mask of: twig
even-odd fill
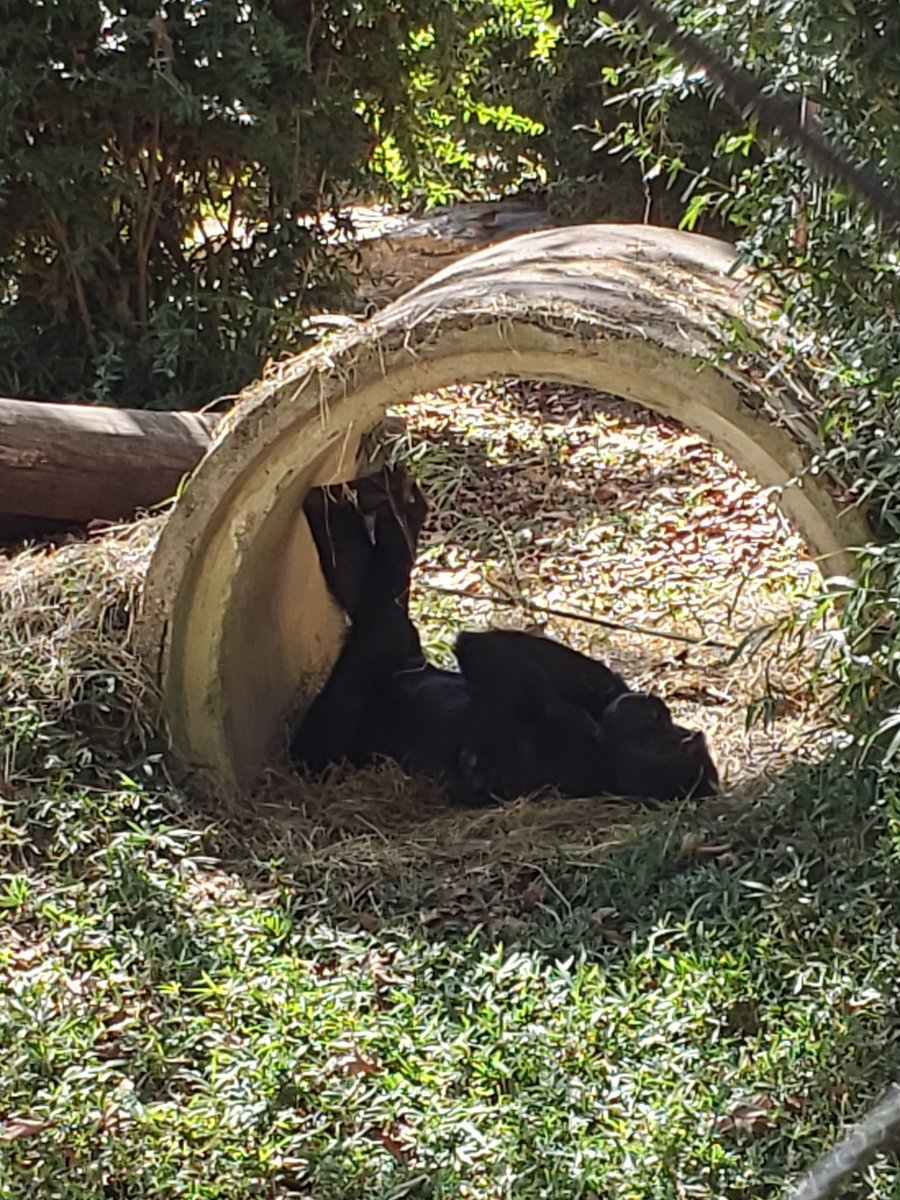
[[[100,350],[95,334],[82,280],[72,261],[72,253],[63,222],[52,209],[49,214],[56,238],[66,262],[66,267],[74,288],[78,311],[85,333],[85,339],[93,356],[98,357]]]
[[[831,1200],[841,1189],[851,1175],[865,1166],[880,1152],[894,1142],[900,1132],[900,1087],[893,1083],[884,1096],[849,1134],[819,1159],[788,1195],[788,1200]]]
[[[512,598],[445,587],[417,580],[417,586],[435,593],[484,602],[508,608],[522,607],[534,613],[558,618],[578,621],[605,628],[633,633],[644,636],[676,641],[696,646],[706,646],[717,649],[733,651],[737,648],[733,645],[704,637],[697,637],[633,624],[538,604],[524,597]]]

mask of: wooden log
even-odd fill
[[[186,412],[159,412],[0,398],[0,545],[57,533],[98,520],[123,521],[173,495],[184,475],[195,467],[208,447],[217,418]],[[497,203],[460,203],[424,216],[394,215],[359,207],[350,210],[356,228],[363,275],[358,282],[359,294],[377,308],[426,280],[434,271],[479,248],[552,223],[542,207],[516,198]],[[337,322],[333,314],[312,321],[326,329]],[[375,469],[368,458],[360,469]]]
[[[218,417],[187,412],[153,412],[4,399],[0,398],[0,546],[14,545],[25,540],[49,538],[98,522],[126,520],[175,494],[181,479],[195,467],[209,446]],[[403,418],[388,417],[364,435],[348,478],[376,472],[384,462],[384,440],[406,428]]]
[[[31,533],[85,523],[95,519],[124,520],[174,495],[183,476],[195,467],[210,443],[217,417],[185,412],[156,412],[0,398],[0,537],[16,536],[16,529]]]
[[[354,206],[347,210],[354,226],[361,273],[357,281],[357,294],[378,309],[423,282],[437,271],[477,249],[503,241],[519,234],[551,226],[555,223],[540,204],[514,198],[507,198],[497,202],[463,202],[432,211],[426,215],[388,214],[377,208]]]

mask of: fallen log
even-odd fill
[[[173,496],[184,476],[194,469],[210,445],[218,416],[184,412],[154,412],[4,399],[0,398],[0,546],[14,546],[28,539],[55,541],[58,535],[112,522],[125,521]],[[405,422],[397,416],[384,419],[362,437],[356,470],[364,475],[377,470],[383,460],[384,441],[404,430]]]
[[[183,476],[195,467],[210,443],[217,416],[183,412],[156,412],[0,398],[0,540],[8,540],[99,520],[126,520],[174,495]]]
[[[507,198],[496,202],[462,202],[421,215],[386,213],[376,208],[352,207],[347,211],[353,222],[361,272],[357,280],[357,294],[378,309],[422,283],[437,271],[478,249],[503,241],[519,234],[551,226],[554,222],[541,205],[516,198]]]
[[[196,466],[208,447],[217,417],[184,412],[157,412],[0,398],[0,545],[53,535],[98,521],[124,521],[174,495],[182,478]],[[356,228],[362,273],[358,282],[358,294],[376,309],[422,282],[440,268],[477,249],[552,223],[541,206],[515,198],[492,203],[463,203],[422,216],[392,215],[376,209],[355,208],[350,211]],[[355,317],[327,314],[310,320],[313,327],[326,330],[341,320],[353,324]]]

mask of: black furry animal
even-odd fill
[[[291,747],[293,761],[314,775],[340,760],[360,766],[389,757],[408,770],[441,780],[453,802],[475,806],[550,789],[568,796],[610,794],[661,799],[710,795],[719,781],[703,735],[676,725],[662,699],[632,691],[621,677],[605,665],[549,639],[513,631],[464,632],[454,645],[460,672],[440,669],[427,662],[408,610],[410,575],[426,507],[422,494],[401,470],[393,469],[353,484],[356,495],[311,490],[304,505],[330,592],[350,618],[350,629],[333,671],[296,730]]]

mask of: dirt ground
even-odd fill
[[[817,622],[823,635],[805,644],[800,630],[816,610],[819,575],[800,537],[779,514],[774,498],[695,434],[632,404],[581,390],[540,384],[501,383],[452,389],[407,406],[408,432],[402,449],[433,504],[416,575],[415,610],[432,654],[446,660],[459,626],[543,626],[548,633],[609,662],[634,686],[660,693],[682,721],[707,730],[730,782],[779,768],[785,756],[818,753],[822,684],[814,669],[827,643],[827,621]],[[617,630],[591,624],[591,618],[621,624]]]

